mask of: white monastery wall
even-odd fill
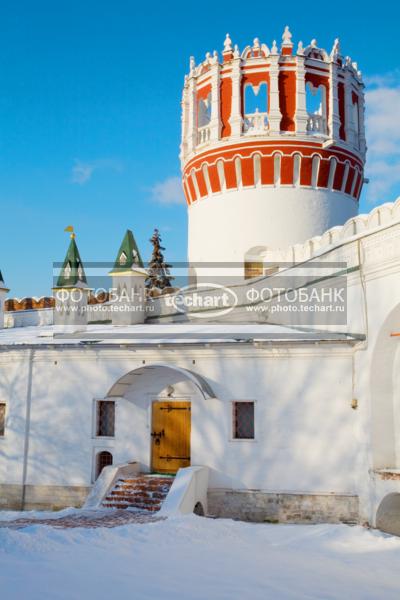
[[[220,351],[192,349],[183,360],[181,352],[154,350],[131,352],[119,350],[36,350],[33,358],[30,432],[26,484],[41,486],[90,486],[94,477],[93,464],[96,451],[110,449],[116,463],[138,460],[148,469],[150,458],[150,409],[152,400],[161,397],[166,398],[165,386],[174,384],[176,399],[184,398],[192,402],[192,464],[207,464],[211,469],[211,488],[221,488],[350,493],[356,493],[354,473],[356,451],[354,443],[355,412],[351,410],[352,374],[351,352],[346,348],[304,348],[300,349]],[[5,457],[3,483],[21,484],[24,446],[27,393],[27,364],[30,350],[13,352],[13,369],[10,373],[8,363],[1,362],[2,393],[8,400],[10,430],[0,443]],[[153,369],[140,378],[140,383],[129,390],[125,397],[117,399],[115,439],[96,438],[94,434],[94,399],[103,399],[118,378],[135,368],[168,359],[174,365],[185,367],[205,376],[219,399],[205,400],[191,384],[181,382],[174,371],[168,378],[155,376]],[[255,423],[256,437],[254,441],[232,440],[232,420],[231,403],[235,400],[255,400]],[[339,430],[342,443],[336,444]],[[309,377],[313,377],[313,386],[308,385]]]

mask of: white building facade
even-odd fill
[[[291,221],[297,233],[271,243],[272,229],[251,236],[252,220],[242,237],[234,224],[225,235],[237,236],[240,258],[231,251],[231,239],[216,257],[214,224],[223,220],[212,208],[234,197],[229,209],[233,215],[238,204],[258,206],[257,193],[264,208],[255,211],[266,224],[265,204],[281,202],[278,189],[220,193],[220,198],[191,199],[191,241],[205,225],[195,211],[207,211],[209,245],[203,252],[196,242],[190,250],[193,260],[240,260],[244,268],[242,276],[227,289],[212,282],[202,287],[148,297],[142,323],[113,316],[112,302],[106,303],[100,317],[88,309],[84,328],[80,322],[67,331],[51,323],[51,309],[5,313],[5,327],[0,333],[0,502],[3,508],[59,508],[83,503],[104,464],[123,464],[137,460],[143,472],[173,472],[190,464],[209,468],[208,513],[257,521],[366,523],[400,533],[400,203],[386,204],[358,217],[347,183],[335,192],[310,186],[303,192],[293,184],[287,198],[298,193],[299,207],[309,205],[301,224],[297,213],[290,220],[283,202],[281,217]],[[262,298],[265,289],[314,290],[317,295],[339,283],[345,289],[344,316],[321,315],[311,309],[305,314],[282,308],[279,294]],[[344,68],[343,78],[352,79],[362,98],[360,76],[348,60],[337,66],[338,44],[329,58],[314,44],[292,56],[290,33],[286,29],[280,56],[301,65],[307,59],[326,61],[330,71]],[[185,407],[185,456],[178,447],[178,428],[166,456],[161,455],[163,431],[155,426],[154,413],[160,407],[172,415],[174,408]],[[226,41],[224,55],[233,73],[241,60],[257,62],[261,55],[271,61],[269,69],[279,61],[275,43],[268,51],[256,42],[244,57]],[[197,156],[186,121],[194,118],[189,100],[183,135],[183,164]],[[249,262],[257,262],[256,273],[246,270],[246,249],[252,246],[269,249]],[[219,145],[216,109],[212,103],[208,141]],[[363,136],[359,128],[358,149],[351,149],[363,172]],[[212,90],[221,65],[208,56]],[[214,288],[214,298],[234,297],[229,307],[218,301],[212,308],[206,301]],[[268,119],[272,128],[278,123],[277,106],[272,97]],[[230,120],[231,129],[243,137],[243,114],[239,122],[232,113]],[[351,142],[333,140],[337,152],[351,152],[344,144],[356,144],[349,128]],[[193,90],[194,79],[202,76],[193,65],[185,90]],[[306,128],[310,118],[297,109],[295,122]],[[331,112],[325,113],[331,128],[340,127]],[[65,272],[59,286],[72,288],[77,282],[65,282]],[[143,276],[141,265],[130,267]]]

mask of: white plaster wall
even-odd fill
[[[4,313],[4,326],[8,328],[17,327],[37,326],[46,325],[53,325],[53,308],[45,308],[43,309],[35,309],[16,311],[8,311]]]
[[[27,387],[29,367],[29,351],[20,351],[18,352],[0,353],[0,402],[6,402],[6,428],[5,435],[0,438],[0,483],[22,484],[22,476],[26,418],[26,409]]]
[[[152,350],[131,353],[121,350],[40,350],[35,353],[33,367],[32,411],[27,483],[39,485],[88,485],[92,482],[94,453],[99,450],[110,449],[117,463],[138,459],[146,469],[150,460],[150,402],[158,396],[165,397],[165,388],[169,383],[175,386],[175,399],[183,398],[192,401],[192,464],[211,467],[210,487],[252,488],[276,491],[356,492],[354,474],[356,453],[354,431],[357,414],[351,408],[351,352],[316,348],[312,351],[283,349],[270,352],[249,348],[243,351],[185,350],[185,358],[179,350],[169,352]],[[150,369],[128,392],[124,398],[117,399],[115,440],[94,438],[93,421],[93,398],[103,398],[119,377],[142,364],[145,356],[146,363],[165,361],[167,355],[171,364],[191,369],[206,377],[217,395],[218,400],[205,400],[193,385],[183,381],[181,374],[159,375]],[[232,400],[254,400],[256,404],[256,441],[231,441]],[[2,457],[3,483],[15,482],[21,469],[21,451],[16,458],[14,453]],[[23,397],[16,403],[10,398],[10,418],[23,413]],[[25,389],[26,378],[21,365],[16,361],[20,385]],[[1,378],[5,374],[1,365]]]
[[[276,188],[269,187],[251,188],[217,194],[197,201],[189,207],[188,252],[190,262],[212,262],[223,261],[242,262],[247,252],[255,246],[266,246],[270,248],[283,248],[306,240],[321,233],[334,226],[343,224],[348,219],[356,215],[358,210],[357,203],[349,196],[338,192],[289,186]]]

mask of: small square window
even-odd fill
[[[114,437],[115,433],[115,402],[106,400],[102,401],[102,400],[96,403],[97,407],[96,424],[96,436],[103,437]]]
[[[0,435],[1,437],[5,435],[5,424],[6,408],[6,404],[4,403],[0,403]]]
[[[233,439],[254,439],[254,402],[233,402]]]

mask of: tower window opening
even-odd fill
[[[264,132],[268,127],[268,90],[267,83],[263,82],[254,87],[252,84],[247,84],[244,89],[244,132],[252,135]]]
[[[200,98],[198,102],[198,143],[200,144],[208,142],[210,139],[210,132],[211,110],[211,93],[205,98]]]
[[[307,131],[313,135],[326,135],[327,131],[326,120],[326,91],[325,86],[321,85],[316,88],[311,82],[307,82],[306,87],[306,105],[308,116]]]

